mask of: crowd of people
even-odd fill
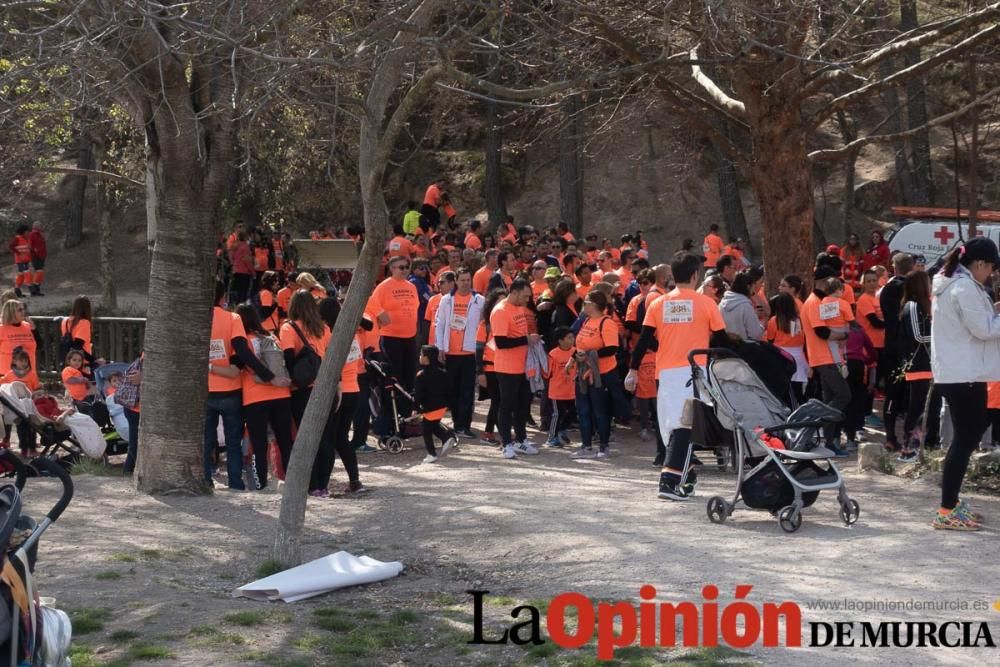
[[[891,252],[879,230],[864,249],[857,234],[817,255],[811,276],[783,275],[775,294],[766,294],[764,267],[752,265],[741,238],[724,240],[712,224],[698,253],[690,240],[666,262],[652,263],[641,231],[613,240],[592,235],[577,240],[564,223],[548,229],[516,225],[510,216],[491,233],[477,219],[458,225],[442,180],[430,185],[421,208],[413,201],[386,245],[382,273],[373,289],[341,374],[339,397],[327,420],[310,482],[309,495],[327,498],[335,459],[339,457],[348,477],[344,494],[364,493],[357,457],[370,452],[369,434],[385,439],[396,431],[387,409],[371,414],[369,395],[388,391],[367,362],[380,361],[405,393],[395,397],[399,414],[419,416],[428,465],[436,463],[465,440],[492,445],[505,460],[537,455],[540,447],[569,448],[573,459],[609,459],[617,428],[635,422],[660,474],[658,496],[675,502],[691,499],[696,483],[691,433],[682,420],[685,401],[692,396],[690,350],[714,347],[771,346],[794,367],[784,399],[795,405],[815,396],[843,413],[842,421],[824,426],[824,445],[840,458],[856,449],[866,427],[885,427],[886,445],[905,463],[916,461],[922,451],[940,447],[942,404],[949,409],[955,433],[944,462],[941,506],[931,523],[941,529],[978,530],[982,521],[958,495],[968,462],[990,424],[1000,434],[1000,319],[993,306],[991,277],[1000,264],[995,243],[981,237],[969,241],[929,268],[922,257]],[[340,309],[340,297],[326,276],[298,271],[287,235],[266,235],[238,227],[219,247],[230,269],[218,283],[212,322],[205,432],[205,478],[212,480],[220,450],[226,453],[229,488],[243,489],[243,437],[253,450],[254,486],[265,489],[284,470]],[[87,366],[94,363],[80,323],[90,318],[75,308],[64,333],[75,343],[62,377],[77,406],[86,410]],[[0,371],[17,373],[16,351],[31,348],[14,300],[4,307],[0,338]],[[125,410],[129,425],[138,425],[138,390],[128,386]],[[480,433],[471,429],[477,393],[487,415]],[[139,386],[141,358],[122,381]],[[532,443],[528,427],[540,429],[544,439]],[[126,467],[135,466],[134,443]],[[316,237],[342,235],[330,229]],[[360,230],[348,234],[360,243]]]

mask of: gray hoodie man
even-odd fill
[[[752,301],[747,296],[731,291],[726,291],[719,305],[721,313],[725,322],[727,333],[738,335],[741,339],[758,341],[763,340],[765,331],[758,317]]]

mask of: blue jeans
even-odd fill
[[[129,433],[127,454],[123,470],[126,474],[134,471],[137,461],[137,445],[139,434],[140,413],[128,408],[123,408],[125,417],[129,426]]]
[[[593,434],[596,429],[601,449],[607,448],[609,444],[611,420],[610,410],[611,400],[608,383],[612,381],[617,377],[615,369],[607,373],[601,375],[602,386],[598,388],[591,384],[586,384],[586,391],[582,391],[580,383],[576,383],[576,406],[581,436],[581,445],[589,449],[592,445]]]
[[[228,481],[229,488],[241,490],[245,488],[242,478],[242,438],[243,428],[241,392],[209,393],[206,404],[204,448],[203,454],[205,479],[210,482],[212,478],[211,455],[217,440],[216,431],[219,417],[222,418],[226,449]]]

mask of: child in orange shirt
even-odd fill
[[[66,365],[61,373],[62,381],[77,410],[81,413],[89,416],[103,429],[110,428],[110,417],[106,403],[94,394],[91,372],[85,364],[85,360],[82,350],[71,350],[67,355],[65,361]]]
[[[549,352],[549,368],[546,377],[549,381],[548,390],[548,398],[553,402],[554,412],[550,422],[549,435],[546,445],[552,447],[561,447],[570,442],[566,430],[573,417],[575,409],[575,387],[576,373],[575,364],[571,363],[576,351],[574,333],[567,327],[557,327],[553,333],[558,345]]]
[[[0,385],[4,385],[19,382],[23,383],[33,395],[39,388],[40,384],[36,372],[32,369],[30,356],[25,350],[18,348],[13,351],[11,358],[11,369],[0,378]],[[22,455],[29,458],[36,455],[35,446],[35,434],[26,420],[17,423],[19,441]],[[12,424],[5,424],[5,430],[3,439],[0,443],[0,448],[9,448],[12,429]]]

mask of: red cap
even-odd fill
[[[831,243],[826,249],[826,253],[832,255],[840,256],[842,250],[836,245]]]

